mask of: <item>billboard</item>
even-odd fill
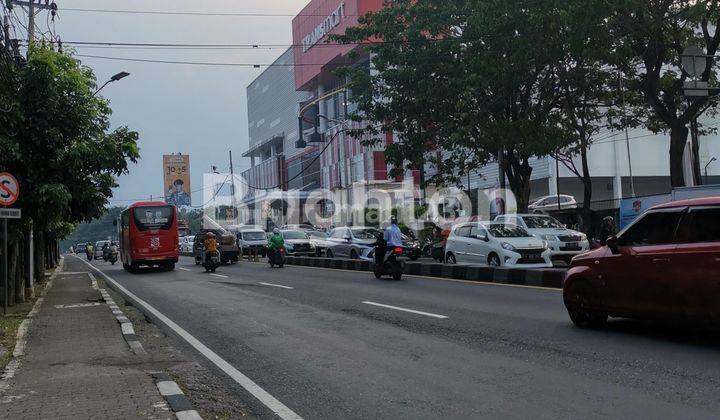
[[[191,205],[191,188],[189,166],[190,168],[190,160],[189,155],[177,154],[163,155],[164,190],[166,203],[180,207]]]

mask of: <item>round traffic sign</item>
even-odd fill
[[[681,64],[686,73],[692,77],[698,78],[702,76],[706,68],[707,60],[705,53],[697,46],[687,46],[683,52],[681,58]]]
[[[20,187],[18,182],[16,178],[11,174],[3,171],[0,175],[0,205],[5,206],[9,206],[15,203],[19,197],[20,191]]]

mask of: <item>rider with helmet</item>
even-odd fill
[[[271,262],[273,257],[275,251],[279,249],[284,247],[284,239],[280,232],[278,228],[274,228],[272,236],[268,239],[268,257]]]
[[[204,246],[205,258],[207,259],[211,257],[210,253],[211,254],[218,252],[218,246],[217,241],[213,232],[207,232],[204,242]]]

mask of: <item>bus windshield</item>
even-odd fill
[[[156,206],[151,207],[137,207],[133,209],[134,223],[140,231],[161,229],[165,230],[171,227],[173,220],[173,208],[170,206]]]

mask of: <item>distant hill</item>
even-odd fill
[[[117,219],[124,208],[118,206],[108,208],[107,212],[104,216],[89,223],[81,223],[74,232],[61,242],[60,247],[61,251],[66,251],[71,246],[80,243],[95,242],[101,240],[105,240],[109,238],[117,239],[117,227],[113,225],[113,221]]]

